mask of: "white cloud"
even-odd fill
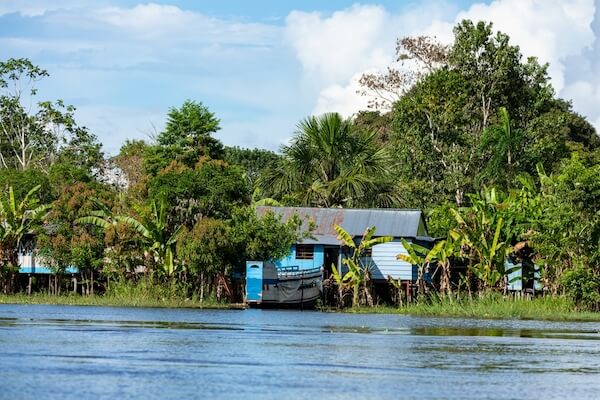
[[[351,79],[349,83],[345,85],[340,85],[336,84],[328,86],[320,91],[313,113],[319,115],[328,112],[337,112],[344,116],[349,117],[356,113],[357,111],[367,109],[369,99],[363,96],[359,96],[357,92],[360,88],[359,81],[361,74],[355,74]]]
[[[8,18],[20,30],[0,32],[0,49],[11,56],[28,57],[51,72],[44,98],[62,98],[76,105],[82,122],[98,134],[110,152],[114,152],[126,137],[142,137],[152,124],[161,127],[168,107],[179,105],[186,97],[203,101],[221,118],[223,129],[218,135],[228,144],[253,145],[275,148],[290,136],[298,120],[310,113],[337,111],[348,116],[366,107],[367,99],[356,94],[358,77],[365,71],[383,70],[393,61],[396,38],[409,35],[432,34],[444,41],[452,40],[452,27],[463,18],[492,20],[495,29],[507,32],[527,57],[532,55],[551,63],[550,75],[560,95],[573,100],[575,109],[600,126],[600,40],[593,42],[600,34],[600,17],[591,26],[594,7],[593,0],[494,0],[461,10],[449,0],[422,1],[392,14],[382,6],[358,4],[329,14],[291,11],[282,26],[276,23],[256,23],[234,18],[218,18],[182,7],[155,2],[121,7],[116,0],[92,0],[85,2],[74,0],[0,0],[0,18]]]
[[[139,4],[131,8],[126,8],[113,6],[95,9],[91,17],[100,22],[144,40],[158,40],[162,42],[209,43],[213,45],[224,44],[240,44],[267,45],[277,38],[277,33],[279,29],[271,25],[257,23],[239,22],[232,20],[222,20],[193,11],[184,10],[176,6],[150,3],[146,4]]]
[[[359,87],[358,81],[363,73],[382,71],[395,61],[395,47],[396,39],[424,31],[435,18],[443,19],[456,14],[457,10],[451,3],[444,1],[435,1],[409,7],[399,14],[391,14],[381,6],[357,4],[347,9],[337,11],[328,16],[319,13],[293,12],[287,17],[286,36],[303,68],[305,85],[314,89],[317,99],[312,113],[319,114],[335,110],[345,116],[350,116],[367,107],[368,99],[357,94]]]
[[[565,87],[561,93],[565,98],[573,101],[574,109],[589,118],[596,128],[600,133],[600,1],[595,1],[595,13],[592,28],[595,38],[594,43],[578,55],[568,59],[566,65],[567,66],[566,83]]]
[[[80,7],[82,2],[79,0],[56,0],[52,1],[46,0],[3,0],[0,4],[0,16],[11,13],[18,13],[24,16],[32,17],[43,15],[49,11],[72,8],[75,7]],[[89,7],[101,3],[101,1],[95,0],[86,0],[86,6]]]
[[[322,85],[345,83],[358,71],[376,66],[385,65],[392,61],[393,56],[385,47],[393,46],[386,34],[386,27],[389,22],[389,15],[383,7],[367,5],[355,5],[349,9],[335,12],[328,18],[319,13],[310,13],[294,11],[288,15],[286,28],[287,36],[308,77]]]

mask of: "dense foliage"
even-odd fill
[[[425,36],[398,40],[397,55],[402,68],[391,67],[383,74],[367,74],[360,79],[361,93],[370,96],[373,108],[348,119],[334,112],[301,120],[290,143],[277,152],[224,146],[214,135],[220,128],[220,121],[206,105],[190,99],[168,111],[166,126],[152,142],[126,141],[118,155],[106,160],[94,135],[75,121],[76,109],[59,101],[39,100],[35,84],[49,73],[24,58],[0,62],[0,174],[2,233],[0,240],[0,277],[4,292],[14,290],[18,263],[17,250],[27,234],[37,236],[37,251],[57,276],[76,266],[83,276],[85,294],[109,285],[111,281],[126,284],[157,284],[203,298],[211,293],[220,298],[232,296],[231,279],[245,259],[278,259],[288,254],[289,246],[305,234],[298,219],[282,222],[273,213],[258,217],[253,208],[255,204],[278,204],[326,207],[405,207],[426,209],[430,234],[440,239],[431,249],[406,243],[408,254],[401,256],[419,267],[418,293],[425,294],[436,284],[444,300],[456,293],[481,293],[505,290],[513,265],[532,266],[547,294],[567,294],[582,307],[600,309],[600,139],[592,125],[554,92],[547,72],[548,66],[524,57],[507,35],[494,31],[491,24],[463,21],[454,28],[454,42],[446,47]],[[372,302],[367,268],[360,265],[361,246],[355,255],[346,259],[350,275],[338,276],[340,290],[350,289],[355,304]],[[426,275],[439,269],[438,280],[425,280]],[[400,282],[389,282],[400,293]]]
[[[3,222],[0,240],[0,282],[5,293],[17,289],[18,254],[27,235],[34,237],[37,260],[50,268],[55,277],[48,289],[57,294],[66,283],[58,278],[75,268],[80,278],[79,292],[86,294],[107,290],[112,280],[116,288],[125,284],[146,286],[152,284],[176,288],[186,297],[215,292],[219,297],[235,295],[228,289],[230,272],[248,258],[272,259],[282,257],[302,233],[298,218],[282,223],[273,213],[258,218],[251,205],[254,182],[260,173],[274,164],[279,157],[269,151],[227,148],[212,135],[220,129],[218,118],[202,103],[189,100],[169,110],[165,129],[157,135],[155,142],[126,141],[118,155],[106,161],[94,136],[75,123],[75,108],[57,102],[39,101],[31,112],[24,105],[38,94],[34,84],[49,74],[26,59],[10,60],[0,63],[0,184],[6,198],[0,201],[0,216]]]

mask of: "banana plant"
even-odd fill
[[[444,295],[450,296],[452,294],[452,290],[450,282],[451,270],[451,259],[454,257],[459,255],[460,235],[454,231],[450,231],[447,238],[436,243],[428,254],[431,254],[430,259],[436,259],[441,270],[440,279],[440,292]]]
[[[360,304],[360,294],[363,290],[368,303],[372,306],[372,297],[367,287],[370,280],[370,272],[368,266],[364,265],[361,260],[366,250],[370,249],[377,244],[381,244],[392,241],[393,237],[389,236],[375,237],[376,227],[367,227],[359,243],[356,244],[353,237],[339,225],[333,226],[338,234],[338,240],[345,246],[352,250],[352,256],[342,258],[342,263],[349,268],[342,278],[338,272],[334,272],[334,279],[341,284],[343,289],[348,288],[352,288],[352,306],[357,308]]]
[[[39,226],[51,207],[50,205],[38,205],[39,201],[35,196],[41,187],[38,185],[30,190],[20,202],[16,200],[13,186],[9,187],[8,194],[5,198],[0,199],[0,261],[2,264],[0,268],[10,269],[14,270],[18,268],[18,249],[24,235],[33,231]]]
[[[390,275],[388,275],[387,278],[388,281],[394,289],[394,293],[393,296],[392,301],[394,301],[399,305],[397,306],[402,307],[402,284],[401,279],[395,279]]]
[[[344,303],[344,294],[346,287],[347,282],[344,282],[344,277],[340,273],[337,267],[332,262],[331,267],[331,275],[337,287],[338,291],[338,296],[337,300],[338,304],[338,308],[342,307]]]
[[[139,220],[129,216],[117,215],[107,219],[107,215],[100,211],[88,216],[79,219],[75,222],[82,223],[88,223],[101,227],[105,229],[114,223],[122,223],[130,227],[140,234],[142,245],[152,254],[160,269],[161,273],[170,278],[174,275],[176,268],[174,256],[174,249],[182,226],[177,227],[172,233],[168,228],[166,206],[163,200],[158,207],[155,201],[152,204],[152,211],[149,213],[138,207],[136,210],[141,217]]]
[[[497,214],[497,208],[501,206],[495,190],[491,189],[484,192],[483,198],[475,198],[472,207],[466,210],[467,219],[457,210],[453,209],[451,211],[459,227],[454,231],[460,242],[464,253],[471,262],[470,268],[481,283],[484,291],[497,287],[504,277],[505,271],[505,258],[512,252],[512,247],[502,237],[504,222],[503,218]]]
[[[425,270],[429,267],[430,263],[435,261],[435,254],[430,250],[424,247],[414,243],[410,243],[404,239],[401,239],[402,244],[407,253],[408,254],[398,254],[397,259],[404,261],[417,266],[417,285],[419,294],[423,294],[426,292],[426,288],[424,278]]]

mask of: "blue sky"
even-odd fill
[[[53,1],[35,0],[23,1],[1,0],[0,5],[0,59],[27,57],[50,72],[51,77],[40,83],[40,97],[46,99],[60,98],[77,107],[77,119],[98,135],[108,153],[115,154],[126,138],[147,138],[162,129],[168,109],[188,99],[203,101],[221,120],[222,129],[217,135],[225,144],[276,149],[293,135],[296,123],[307,115],[336,110],[348,116],[365,107],[367,99],[356,95],[357,79],[362,72],[382,70],[392,64],[396,38],[408,35],[425,34],[436,35],[441,41],[451,41],[451,27],[462,18],[492,20],[497,28],[509,33],[526,55],[532,55],[551,63],[550,73],[559,94],[574,101],[575,108],[596,123],[600,120],[600,91],[593,0],[398,1],[358,2],[337,0],[321,1],[157,1],[149,3],[130,0]]]

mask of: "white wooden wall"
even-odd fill
[[[408,280],[413,280],[413,266],[405,261],[399,260],[395,257],[399,254],[408,254],[401,242],[389,242],[376,245],[372,248],[372,261],[370,266],[372,275],[372,279],[381,280],[387,280],[388,275],[395,279]]]

